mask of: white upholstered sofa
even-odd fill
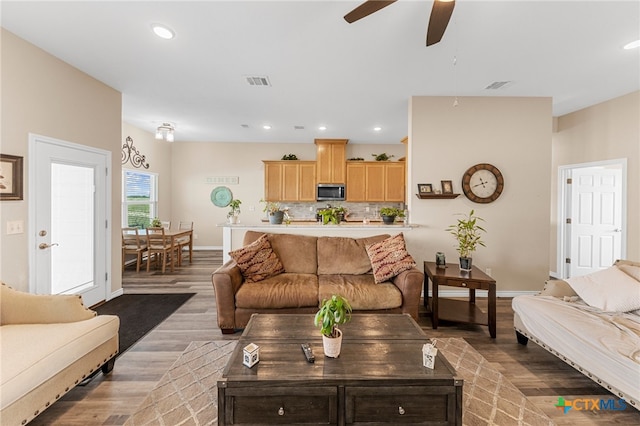
[[[525,346],[530,339],[584,374],[636,409],[640,409],[640,262],[618,261],[612,267],[589,275],[561,280],[549,280],[540,294],[518,296],[513,299],[514,325],[518,342]]]
[[[100,368],[105,374],[112,371],[118,349],[119,317],[110,315],[99,315],[84,307],[80,295],[36,295],[20,292],[2,284],[0,298],[0,421],[3,426],[26,424],[84,379]]]

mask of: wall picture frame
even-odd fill
[[[442,194],[453,194],[453,190],[452,181],[450,180],[442,180],[441,183]]]
[[[432,184],[428,183],[420,183],[422,184],[418,184],[418,191],[419,195],[429,195],[433,194],[433,188]]]
[[[0,154],[0,201],[5,200],[23,200],[23,158],[24,157],[4,154]]]

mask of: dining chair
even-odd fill
[[[177,243],[179,247],[178,258],[178,262],[181,267],[182,264],[183,247],[192,247],[191,241],[193,234],[189,234],[191,235],[177,238]],[[179,221],[179,230],[193,230],[193,221]],[[189,250],[189,258],[190,262],[192,261],[191,257],[192,253]]]
[[[161,221],[161,226],[166,230],[170,230],[171,226],[171,221]]]
[[[137,228],[130,227],[122,228],[122,269],[125,270],[126,262],[126,254],[135,254],[137,258],[136,263],[136,272],[139,272],[142,261],[143,254],[147,249],[147,243],[141,239]]]
[[[164,273],[166,269],[167,260],[173,261],[173,256],[177,254],[178,245],[172,246],[171,237],[165,234],[165,228],[161,227],[151,227],[146,229],[147,235],[147,249],[148,253],[147,268],[147,272],[149,272],[152,259],[152,256],[157,268],[160,256],[162,259],[162,273]]]

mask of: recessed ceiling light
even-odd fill
[[[383,129],[380,127],[374,127],[374,128],[373,130],[377,132],[381,131]]]
[[[319,125],[318,130],[323,131],[324,131],[328,128],[325,126],[320,126]]]
[[[174,38],[175,36],[175,32],[171,29],[165,25],[159,24],[156,23],[151,25],[153,31],[158,37],[169,40]]]
[[[271,130],[269,129],[273,128],[269,125],[263,125],[263,129],[267,130]]]
[[[627,50],[640,47],[640,40],[636,40],[636,41],[631,42],[625,45],[624,48],[625,49]]]

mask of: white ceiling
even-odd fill
[[[518,96],[552,97],[555,117],[640,89],[640,49],[622,50],[624,44],[640,38],[640,1],[500,1],[458,0],[443,41],[427,49],[424,37],[433,1],[399,1],[355,23],[347,24],[342,17],[361,2],[357,1],[150,1],[14,2],[4,0],[1,6],[1,26],[123,93],[123,121],[151,132],[164,121],[176,124],[176,141],[255,142],[289,142],[312,143],[314,138],[347,138],[353,143],[395,143],[408,134],[408,104],[411,96]],[[177,37],[169,41],[156,38],[149,26],[156,21],[174,28]],[[251,87],[244,81],[246,75],[268,76],[272,87]],[[500,90],[485,90],[494,81],[512,81]],[[268,132],[262,129],[263,123],[273,126]],[[322,124],[329,128],[323,132],[316,129]]]

